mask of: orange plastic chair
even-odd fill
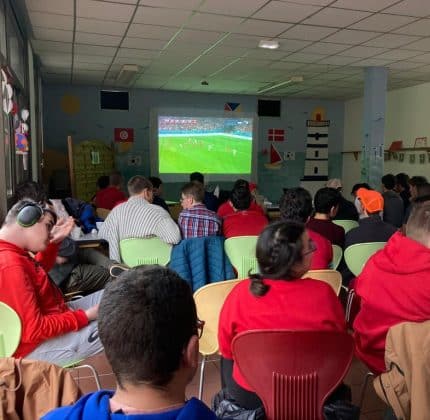
[[[353,339],[349,334],[341,332],[306,331],[268,330],[255,330],[242,333],[236,336],[232,343],[233,357],[240,371],[249,385],[263,401],[267,420],[323,420],[323,404],[326,399],[340,383],[347,373],[353,357]]]

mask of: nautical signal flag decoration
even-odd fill
[[[229,103],[225,103],[224,107],[224,111],[240,112],[241,110],[241,104],[239,103],[235,103],[227,102]]]
[[[123,143],[124,142],[133,142],[134,140],[134,129],[132,128],[115,128],[114,131],[114,141],[117,142]]]
[[[285,139],[285,130],[283,129],[275,129],[271,128],[273,129],[268,129],[268,141],[284,141]]]

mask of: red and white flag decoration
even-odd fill
[[[275,129],[271,128],[273,129],[268,129],[268,141],[284,141],[285,139],[285,130],[283,129]]]
[[[114,131],[114,138],[115,142],[133,142],[134,140],[134,129],[132,128],[115,128]]]

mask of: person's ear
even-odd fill
[[[331,218],[335,217],[338,211],[338,206],[333,206],[330,210],[330,216]]]
[[[188,342],[184,350],[183,356],[183,360],[182,360],[184,367],[190,368],[194,370],[198,368],[199,352],[199,340],[197,335],[193,335]]]

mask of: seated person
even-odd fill
[[[227,297],[220,314],[218,337],[221,356],[222,378],[228,392],[241,407],[252,410],[261,406],[261,401],[246,382],[234,362],[231,345],[235,336],[244,331],[259,329],[277,329],[331,331],[346,331],[342,306],[332,288],[326,283],[308,278],[300,278],[310,269],[312,256],[316,248],[309,237],[304,224],[295,222],[277,222],[267,226],[258,239],[256,253],[260,274],[256,274],[236,285]]]
[[[357,204],[360,216],[359,222],[359,226],[348,231],[345,236],[345,248],[358,243],[375,242],[386,242],[397,230],[393,225],[382,221],[381,216],[384,206],[384,200],[382,196],[379,192],[372,190],[368,190],[364,188],[360,188],[357,192],[358,203]]]
[[[193,398],[187,400],[185,390],[197,370],[199,355],[199,337],[203,326],[197,318],[196,308],[190,288],[175,272],[161,266],[141,266],[123,273],[118,280],[108,285],[100,305],[99,324],[99,333],[117,382],[116,391],[101,390],[82,397],[75,405],[56,409],[44,416],[42,420],[71,419],[113,419],[160,420],[165,419],[216,420],[215,416],[200,400]]]
[[[340,199],[337,213],[334,219],[343,220],[358,220],[358,215],[357,210],[352,202],[343,197],[342,192],[342,185],[341,180],[337,178],[333,178],[328,181],[326,185],[327,187],[332,188],[338,191],[340,195]]]
[[[329,240],[333,244],[340,245],[343,249],[345,237],[345,233],[343,227],[339,226],[332,222],[332,219],[336,216],[341,197],[340,192],[334,189],[326,187],[317,191],[314,198],[315,214],[307,223],[308,228],[320,234]]]
[[[430,202],[423,202],[414,206],[407,224],[405,236],[398,232],[391,237],[384,249],[380,250],[370,258],[355,282],[355,290],[362,303],[353,325],[356,348],[356,354],[374,373],[378,374],[385,371],[384,355],[385,349],[385,341],[388,330],[391,326],[407,321],[414,322],[422,322],[430,319],[430,307],[429,303],[430,289],[429,275],[430,269]]]
[[[420,197],[428,195],[430,193],[429,189],[430,185],[426,180],[426,178],[421,176],[414,176],[409,180],[410,192],[410,196],[409,198],[410,202],[408,206],[405,210],[403,222],[403,229],[405,224],[406,225],[414,204],[417,200]],[[421,198],[418,202],[422,201]]]
[[[403,201],[404,205],[405,212],[409,205],[410,201],[410,189],[408,181],[409,181],[409,176],[405,173],[400,173],[395,176],[396,180],[395,191],[398,192]]]
[[[106,175],[103,175],[98,178],[96,183],[97,191],[90,200],[92,205],[97,208],[96,203],[96,195],[98,191],[105,189],[109,186],[110,181],[110,177]]]
[[[152,185],[149,180],[137,174],[128,181],[128,189],[130,197],[127,201],[115,207],[110,213],[104,222],[99,232],[99,237],[108,241],[109,245],[109,256],[111,260],[121,262],[119,244],[122,239],[131,238],[143,238],[157,236],[166,243],[175,244],[181,240],[179,228],[167,212],[163,208],[152,204],[153,195],[152,190]]]
[[[191,173],[189,178],[190,182],[196,182],[200,183],[203,187],[204,191],[204,196],[203,203],[206,207],[208,209],[215,212],[217,211],[219,203],[218,202],[218,198],[211,192],[205,190],[204,177],[202,173],[198,172],[195,172]]]
[[[233,214],[235,211],[232,203],[230,198],[226,202],[220,205],[217,211],[218,216],[223,219],[230,214]],[[251,197],[252,199],[249,207],[249,211],[250,210],[262,213],[260,214],[265,214],[263,208],[257,204],[254,197],[251,193]],[[251,192],[251,190],[249,182],[243,179],[238,179],[235,183],[231,192],[230,197],[235,189],[240,186],[244,186]]]
[[[120,173],[115,171],[116,172],[112,172],[109,178],[109,186],[103,189],[101,189],[96,193],[95,200],[95,204],[97,208],[101,208],[111,210],[118,204],[127,200],[127,198],[123,192],[121,191],[122,177]]]
[[[284,221],[293,221],[303,223],[305,223],[309,220],[312,213],[312,199],[310,194],[306,189],[299,187],[296,188],[284,189],[284,194],[281,198],[279,203],[281,219]],[[333,249],[330,241],[318,233],[308,228],[307,231],[309,238],[316,244],[316,249],[312,256],[311,270],[324,269],[329,268],[333,258]]]
[[[395,176],[392,174],[386,174],[381,178],[382,188],[383,193],[382,194],[384,201],[383,218],[384,222],[388,223],[398,228],[402,227],[403,221],[404,210],[404,206],[403,201],[399,194],[394,190],[395,186]]]
[[[372,189],[367,183],[358,183],[354,184],[351,191],[351,194],[354,198],[354,203],[355,205],[356,192],[361,188],[365,188],[369,190],[373,190]]]
[[[203,203],[204,197],[204,188],[202,184],[198,182],[189,182],[181,189],[181,205],[183,209],[179,215],[178,222],[182,235],[183,239],[202,237],[220,234],[221,228],[221,220],[214,211],[208,210]]]
[[[60,291],[49,279],[42,265],[36,262],[29,254],[44,251],[48,246],[52,229],[56,222],[56,214],[44,203],[37,203],[31,200],[21,200],[10,209],[0,230],[0,301],[8,305],[16,311],[22,323],[22,331],[19,345],[13,356],[46,361],[62,364],[84,358],[102,351],[102,346],[98,336],[96,319],[102,292],[98,292],[76,301],[66,304]]]
[[[161,207],[170,213],[167,205],[164,199],[162,198],[163,184],[162,180],[158,177],[149,177],[149,181],[152,183],[153,187],[153,201],[152,203]]]
[[[224,216],[223,220],[222,231],[225,238],[241,236],[258,236],[268,223],[266,216],[259,210],[251,210],[251,206],[253,201],[249,188],[244,185],[239,185],[234,187],[229,201],[233,209],[233,213]]]

